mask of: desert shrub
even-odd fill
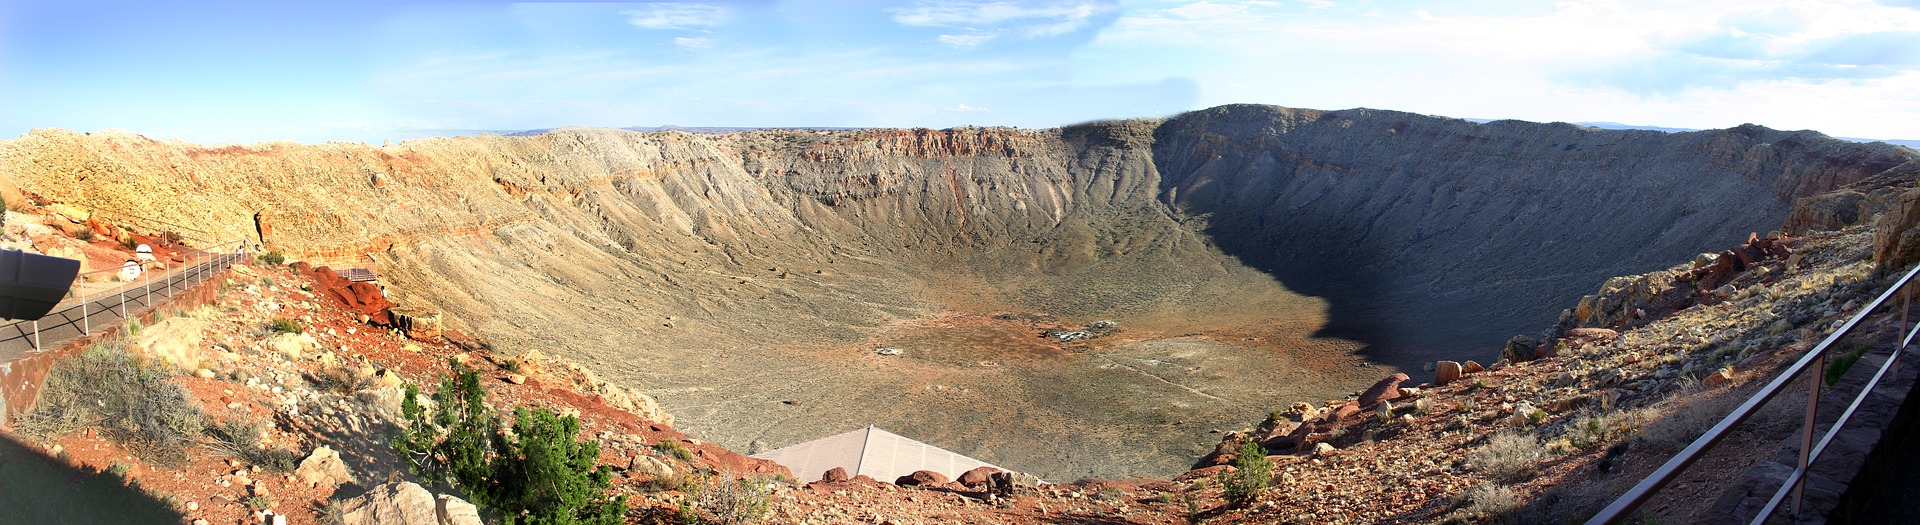
[[[293,319],[284,317],[277,317],[272,319],[268,327],[270,331],[279,333],[298,334],[304,333],[305,328],[297,321]]]
[[[277,251],[268,251],[257,256],[258,260],[266,264],[273,266],[277,266],[285,263],[285,255]]]
[[[1698,397],[1678,406],[1668,416],[1649,423],[1642,433],[1642,440],[1658,448],[1676,452],[1683,449],[1717,423],[1744,399],[1727,393],[1711,397]]]
[[[408,461],[410,470],[428,480],[458,488],[476,503],[497,512],[505,524],[618,524],[625,510],[625,496],[608,496],[612,474],[608,468],[593,466],[600,455],[597,442],[577,440],[580,429],[578,418],[556,416],[551,410],[516,408],[511,432],[500,430],[498,417],[486,406],[486,397],[477,372],[461,363],[449,360],[452,374],[441,381],[440,389],[432,395],[434,407],[431,411],[418,402],[418,387],[409,384],[401,406],[406,428],[393,438],[393,445]]]
[[[206,426],[204,432],[208,447],[218,453],[273,472],[290,472],[296,469],[299,458],[295,452],[277,447],[261,447],[259,441],[266,424],[242,418],[224,420],[213,421]]]
[[[63,359],[53,368],[43,388],[39,407],[21,419],[22,432],[44,438],[53,438],[85,426],[96,426],[109,438],[147,459],[163,464],[173,464],[185,460],[185,450],[202,431],[204,418],[190,392],[169,380],[169,371],[148,365],[125,351],[117,341],[93,345],[81,354]]]
[[[245,505],[252,509],[261,510],[271,509],[276,505],[276,501],[268,496],[255,495],[257,496],[251,496],[244,500]]]
[[[1544,457],[1544,448],[1537,439],[1528,434],[1510,433],[1500,433],[1489,438],[1487,444],[1469,454],[1469,463],[1477,469],[1487,473],[1491,478],[1502,481],[1515,479],[1525,472],[1537,461]]]
[[[120,245],[125,249],[131,251],[136,249],[140,243],[137,237],[129,236],[120,240]]]
[[[1218,477],[1223,490],[1223,496],[1231,507],[1241,507],[1255,500],[1259,492],[1267,488],[1271,480],[1274,465],[1266,456],[1266,450],[1257,443],[1246,441],[1240,448],[1233,462],[1235,468],[1233,472],[1221,472]]]
[[[641,485],[641,489],[650,492],[676,492],[691,493],[700,487],[701,479],[692,474],[674,471],[648,481]]]
[[[678,459],[683,462],[690,462],[694,460],[695,456],[693,452],[687,448],[678,440],[664,439],[653,444],[653,448],[658,451]]]
[[[1840,379],[1872,347],[1868,345],[1860,345],[1849,350],[1831,356],[1824,371],[1823,377],[1826,385],[1831,386],[1835,385]]]
[[[95,232],[90,228],[83,228],[73,232],[72,238],[85,242],[92,242],[95,238]]]
[[[1516,497],[1510,489],[1494,484],[1483,484],[1467,491],[1465,497],[1471,505],[1467,509],[1473,513],[1496,521],[1500,521],[1512,514],[1520,508],[1520,503]]]
[[[742,525],[762,522],[768,514],[771,502],[770,484],[762,478],[735,479],[724,475],[700,484],[700,489],[681,502],[679,520],[683,525]]]
[[[1589,450],[1621,440],[1638,432],[1644,423],[1641,414],[1635,411],[1623,410],[1615,410],[1593,415],[1584,416],[1573,421],[1567,428],[1566,438],[1570,445],[1579,450]]]
[[[350,397],[356,392],[373,387],[375,383],[374,378],[360,374],[344,366],[334,366],[332,367],[323,367],[313,372],[304,374],[305,379],[319,391],[328,392],[345,397]]]

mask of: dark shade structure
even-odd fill
[[[78,274],[81,263],[77,260],[35,254],[12,250],[0,250],[0,319],[36,320],[46,315],[65,297]]]

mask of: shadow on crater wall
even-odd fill
[[[1537,335],[1609,277],[1642,273],[1685,262],[1699,252],[1723,250],[1744,240],[1749,233],[1779,229],[1794,198],[1873,176],[1881,163],[1834,163],[1821,158],[1899,156],[1897,151],[1835,140],[1810,132],[1780,132],[1754,126],[1690,133],[1601,130],[1570,125],[1502,121],[1487,123],[1363,109],[1330,112],[1262,106],[1224,106],[1173,117],[1155,130],[1154,158],[1161,175],[1161,200],[1189,220],[1205,221],[1203,230],[1222,250],[1298,291],[1330,301],[1329,323],[1316,335],[1360,341],[1368,358],[1413,371],[1436,359],[1495,360],[1504,342],[1515,335]]]

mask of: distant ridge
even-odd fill
[[[1638,125],[1601,121],[1599,122],[1574,122],[1573,125],[1612,130],[1646,130],[1673,133],[1707,131],[1701,129],[1668,127],[1645,125]],[[1876,139],[1849,137],[1832,137],[1841,140],[1862,143],[1882,142],[1916,149],[1920,149],[1920,139]],[[1466,120],[1483,124],[1496,121],[1500,119],[1467,118]]]
[[[1636,125],[1608,122],[1579,122],[1575,125],[1579,125],[1607,129],[1642,130],[1660,131],[1670,133],[1703,131],[1697,129]],[[1849,137],[1833,137],[1842,140],[1863,143],[1882,142],[1912,148],[1920,149],[1920,139],[1876,139]]]

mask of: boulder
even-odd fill
[[[1702,386],[1709,388],[1714,388],[1732,383],[1733,379],[1733,372],[1731,368],[1721,368],[1721,369],[1705,377],[1702,381]]]
[[[844,467],[835,467],[823,473],[822,481],[831,482],[838,482],[850,480],[848,473]]]
[[[660,459],[643,454],[634,456],[629,460],[628,475],[633,476],[643,475],[655,479],[667,478],[673,474],[672,467]]]
[[[1028,473],[1022,472],[1013,472],[1014,487],[1019,488],[1028,489],[1037,488],[1043,483],[1038,477]]]
[[[295,473],[300,480],[311,485],[334,486],[355,481],[336,451],[323,445],[316,448],[308,457],[301,461]]]
[[[1013,473],[1005,472],[994,472],[988,476],[988,482],[985,490],[990,495],[996,497],[1004,497],[1011,496],[1014,490],[1016,481]]]
[[[1444,385],[1462,378],[1463,373],[1462,367],[1459,363],[1451,361],[1439,361],[1436,365],[1436,376],[1435,385]]]
[[[1410,379],[1405,373],[1396,373],[1379,381],[1363,393],[1358,400],[1358,405],[1363,409],[1372,408],[1382,401],[1387,401],[1399,398],[1400,394],[1398,388],[1401,383]]]
[[[1297,416],[1303,421],[1315,418],[1319,415],[1319,409],[1308,403],[1302,402],[1295,402],[1289,408],[1287,414],[1291,416]]]
[[[915,487],[924,485],[933,486],[944,485],[950,481],[945,475],[936,472],[925,470],[919,470],[907,475],[896,479],[895,484],[902,487]]]
[[[439,525],[439,503],[432,493],[412,482],[393,482],[374,487],[363,495],[340,502],[342,525]]]
[[[1534,338],[1521,335],[1509,339],[1501,356],[1501,358],[1511,363],[1517,363],[1530,361],[1540,357],[1536,352],[1542,343]]]
[[[92,215],[87,210],[61,203],[50,204],[46,207],[47,211],[74,224],[82,224],[88,222]]]
[[[441,525],[484,525],[475,505],[450,495],[442,495],[436,497],[437,512]]]
[[[1461,365],[1463,374],[1469,374],[1478,373],[1484,371],[1485,367],[1476,361],[1468,360]]]
[[[987,466],[982,466],[970,470],[960,475],[956,481],[963,485],[970,487],[975,487],[982,486],[988,483],[991,475],[1000,471],[999,469]]]
[[[281,333],[268,340],[267,344],[273,351],[283,354],[291,360],[299,360],[318,349],[319,343],[309,334],[303,333],[297,334]]]
[[[1348,419],[1362,411],[1359,403],[1352,401],[1348,401],[1334,409],[1324,420],[1331,422],[1336,422]]]

